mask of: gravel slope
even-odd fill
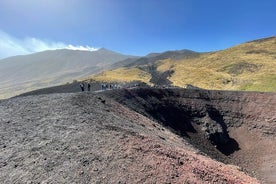
[[[0,101],[0,183],[221,183],[259,183],[257,180],[241,172],[238,167],[224,164],[202,155],[186,141],[159,124],[143,116],[100,94],[96,94],[92,93],[58,94],[44,95],[21,97]]]

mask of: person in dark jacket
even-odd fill
[[[81,81],[80,86],[81,90],[84,91],[84,83],[82,82]]]
[[[89,92],[91,87],[90,83],[89,82],[87,85],[88,89]]]

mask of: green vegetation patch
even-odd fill
[[[239,75],[245,72],[249,72],[252,73],[258,71],[260,68],[261,67],[255,64],[249,63],[244,61],[242,62],[241,62],[233,64],[223,67],[224,68],[220,71],[227,72],[228,74],[235,75]]]
[[[240,87],[240,90],[253,91],[273,92],[276,92],[276,74],[272,74],[262,78],[260,80],[253,82],[252,81],[247,83],[246,83]]]

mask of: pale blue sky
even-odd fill
[[[102,47],[122,53],[134,55],[144,55],[150,52],[160,52],[168,50],[189,49],[197,51],[211,51],[224,49],[243,42],[264,37],[275,36],[276,26],[275,22],[276,18],[276,0],[175,0],[0,0],[0,58],[6,57],[11,55],[24,54],[48,49],[61,48],[66,47],[70,44],[74,46],[82,46],[88,49]]]

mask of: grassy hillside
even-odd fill
[[[101,72],[101,73],[97,75],[92,77],[93,79],[97,81],[115,82],[129,82],[138,80],[147,83],[149,83],[151,76],[150,74],[138,68],[134,67],[132,68],[120,68],[108,71]]]
[[[143,69],[154,66],[155,70],[161,74],[167,71],[172,71],[170,76],[167,77],[172,83],[174,85],[183,87],[187,84],[191,84],[203,88],[209,89],[232,90],[264,91],[276,92],[276,37],[272,37],[264,39],[257,40],[238,45],[228,49],[220,51],[200,54],[196,57],[171,58],[162,60],[157,60],[149,65],[141,65],[137,64],[136,66],[121,68],[110,71],[106,71],[97,75],[91,77],[97,80],[120,81],[139,80],[150,83],[151,73]]]

